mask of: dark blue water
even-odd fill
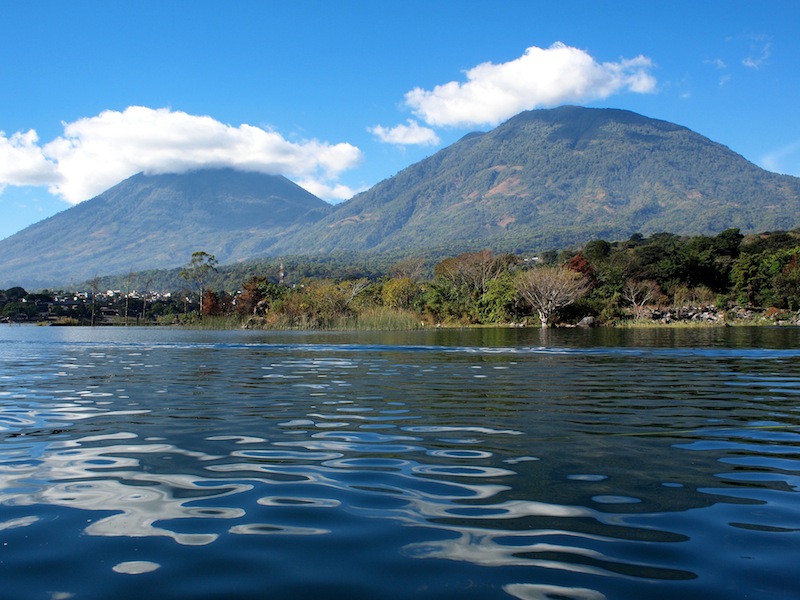
[[[353,333],[197,332],[166,329],[4,327],[0,327],[0,599],[249,598],[445,599],[798,598],[800,575],[800,329],[606,330],[498,330]]]

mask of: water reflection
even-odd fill
[[[0,390],[0,536],[19,545],[24,531],[53,526],[52,515],[78,515],[84,535],[124,545],[124,540],[163,540],[174,548],[191,547],[295,567],[280,576],[301,581],[307,559],[333,561],[342,573],[359,571],[346,555],[314,554],[323,547],[349,547],[353,539],[370,539],[370,551],[361,558],[396,576],[368,583],[372,595],[397,587],[396,597],[408,597],[407,576],[429,561],[456,582],[462,577],[485,578],[487,587],[519,599],[632,597],[656,583],[668,591],[703,590],[718,577],[733,578],[748,590],[771,590],[773,598],[794,587],[787,557],[798,540],[800,475],[799,350],[585,345],[555,333],[547,344],[510,345],[506,334],[496,334],[495,345],[466,345],[449,338],[436,344],[379,345],[270,343],[229,339],[161,343],[80,341],[41,347],[42,359],[26,362],[3,352]],[[170,549],[150,545],[149,560],[114,560],[113,572],[148,577],[170,572]],[[744,555],[757,557],[772,580],[766,585],[740,568]]]
[[[184,545],[201,545],[213,542],[218,535],[200,533],[186,534],[155,526],[156,522],[193,518],[205,519],[236,518],[245,514],[242,508],[212,507],[189,505],[199,499],[219,498],[250,489],[247,485],[198,480],[188,475],[147,472],[141,457],[149,455],[164,460],[180,455],[198,460],[213,460],[211,456],[179,449],[169,444],[112,444],[117,441],[135,439],[135,434],[121,434],[90,436],[67,442],[56,443],[37,453],[36,459],[24,462],[4,460],[0,466],[0,503],[12,506],[43,504],[96,511],[111,511],[116,513],[90,523],[85,530],[88,535],[141,537],[146,536],[167,536]],[[89,445],[106,442],[103,446]]]
[[[582,588],[535,584],[511,584],[504,587],[504,590],[512,596],[521,600],[551,600],[555,599],[580,600],[605,600],[606,596],[598,591]]]

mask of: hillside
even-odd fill
[[[594,238],[623,239],[636,232],[647,234],[664,231],[687,235],[712,234],[734,226],[745,232],[789,229],[800,225],[800,179],[767,172],[727,148],[681,126],[621,110],[563,107],[522,113],[487,133],[472,134],[343,204],[309,230],[278,241],[271,250],[275,252],[350,250],[360,251],[417,250],[437,245],[457,251],[487,246],[497,250],[536,250],[582,243]]]
[[[185,265],[193,251],[202,250],[214,254],[222,265],[266,256],[321,256],[335,251],[399,257],[410,255],[445,256],[482,248],[513,252],[559,249],[597,239],[625,239],[636,232],[646,235],[664,231],[682,235],[712,235],[736,227],[744,233],[794,229],[800,225],[800,179],[765,171],[729,149],[686,128],[623,110],[569,107],[523,112],[488,133],[473,133],[338,206],[331,206],[283,177],[218,169],[175,175],[135,175],[96,197],[0,241],[0,289],[16,284],[31,287],[56,286],[93,277]]]
[[[185,265],[193,251],[203,250],[216,255],[220,263],[229,263],[259,255],[281,238],[297,228],[309,225],[331,211],[330,205],[283,177],[223,169],[210,169],[178,175],[135,175],[96,197],[39,222],[0,242],[0,288],[16,285],[39,287],[84,280],[95,276]]]

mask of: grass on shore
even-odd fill
[[[352,314],[326,319],[302,315],[293,317],[283,314],[270,314],[265,317],[243,317],[239,315],[207,316],[200,318],[196,312],[186,314],[161,316],[156,320],[144,323],[137,320],[129,320],[129,325],[171,326],[195,330],[232,330],[244,328],[260,330],[326,330],[361,331],[401,331],[419,329],[435,325],[418,314],[409,310],[377,306]],[[600,324],[600,327],[629,328],[701,328],[798,325],[798,315],[782,312],[773,314],[768,312],[751,314],[744,319],[732,314],[719,315],[715,320],[703,320],[676,319],[666,322],[641,316],[622,318]],[[512,327],[520,324],[503,323],[472,325],[461,322],[443,322],[434,324],[438,327]],[[103,321],[97,325],[125,326],[125,321],[118,317]],[[47,324],[62,325],[74,325],[83,324],[74,319],[60,319]],[[523,325],[529,328],[536,328],[540,326],[537,319]]]
[[[410,311],[380,307],[376,307],[351,316],[344,316],[322,322],[308,319],[294,320],[279,316],[270,318],[252,319],[244,319],[238,315],[224,316],[206,316],[202,318],[181,319],[177,324],[173,321],[170,323],[186,329],[211,330],[227,330],[244,328],[266,330],[339,330],[362,331],[396,331],[418,329],[424,326],[418,315]]]

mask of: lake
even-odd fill
[[[0,598],[49,600],[125,598],[326,599],[510,599],[533,600],[798,598],[800,575],[800,328],[765,328],[540,330],[536,329],[441,330],[385,333],[211,331],[147,328],[76,328],[0,326]]]

